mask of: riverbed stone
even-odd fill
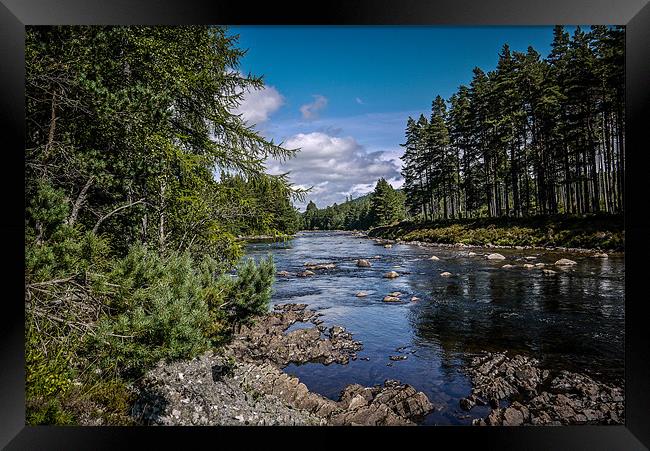
[[[359,267],[370,267],[372,266],[370,261],[366,259],[359,259],[356,261],[356,265]]]
[[[392,244],[386,244],[385,243],[384,248],[392,248]]]
[[[334,263],[317,263],[308,262],[304,263],[304,265],[308,270],[322,270],[333,269],[337,267]]]
[[[542,270],[544,275],[555,275],[556,273],[556,271],[549,269],[544,269]]]
[[[439,261],[440,259],[440,258],[434,255],[435,256],[432,256],[428,259],[434,261]]]
[[[399,274],[395,271],[389,271],[383,275],[384,278],[388,278],[390,279],[399,277]]]
[[[316,273],[310,270],[306,270],[298,273],[297,272],[297,276],[300,277],[308,277],[316,275],[314,274]]]
[[[528,269],[534,269],[535,267],[535,265],[531,264],[523,264],[523,268]]]
[[[451,277],[452,275],[452,273],[446,271],[439,274],[441,275],[439,276],[444,277]]]
[[[510,269],[515,267],[516,266],[509,264],[507,264],[502,266],[502,269]]]
[[[355,296],[358,297],[364,297],[368,296],[368,293],[363,291],[359,291],[361,292],[357,292]]]
[[[597,258],[604,258],[604,259],[608,258],[608,254],[606,253],[600,253],[600,252],[592,255],[592,257]]]
[[[505,258],[506,257],[501,254],[497,253],[490,253],[492,254],[488,254],[486,258],[489,260],[504,260]]]
[[[570,266],[578,264],[574,261],[569,259],[563,258],[558,260],[555,263],[555,265],[560,266]]]
[[[387,295],[383,298],[383,302],[399,302],[401,301],[399,297]]]

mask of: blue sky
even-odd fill
[[[549,53],[553,27],[549,27],[351,26],[238,26],[229,28],[229,34],[239,34],[239,47],[249,50],[241,61],[240,72],[264,76],[266,89],[248,94],[239,112],[264,135],[288,146],[302,148],[298,157],[285,163],[269,162],[269,171],[273,173],[291,171],[290,178],[297,186],[314,187],[309,197],[320,207],[344,200],[349,193],[356,197],[370,191],[379,177],[384,177],[396,187],[401,186],[400,161],[405,124],[409,115],[429,114],[431,102],[438,94],[448,99],[460,85],[469,83],[475,65],[487,71],[495,68],[499,51],[505,42],[514,50],[525,51],[530,44],[544,57]]]

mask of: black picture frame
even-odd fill
[[[24,25],[85,24],[149,24],[380,25],[504,25],[609,24],[626,25],[626,123],[625,230],[626,239],[625,324],[625,426],[505,427],[470,428],[454,427],[414,428],[405,433],[403,428],[360,428],[353,431],[402,444],[421,439],[435,447],[446,443],[504,449],[551,449],[626,450],[647,449],[650,444],[650,389],[650,347],[643,286],[646,259],[650,252],[648,236],[650,221],[644,217],[648,177],[644,176],[650,157],[644,129],[649,124],[650,88],[650,6],[647,0],[544,0],[447,0],[441,1],[407,0],[394,1],[382,0],[332,1],[314,4],[266,2],[260,5],[231,0],[204,1],[198,0],[93,1],[87,0],[0,0],[0,76],[2,80],[0,113],[3,142],[1,186],[3,213],[0,217],[0,235],[3,239],[3,289],[0,376],[0,444],[10,449],[120,449],[134,447],[143,438],[150,447],[207,440],[209,446],[236,446],[229,439],[239,440],[244,447],[249,438],[248,432],[275,435],[282,433],[285,446],[340,445],[340,432],[353,432],[323,428],[256,428],[243,430],[234,427],[160,428],[73,427],[25,426],[24,367],[24,293],[20,281],[24,279],[24,197],[18,194],[24,172],[24,62]],[[314,436],[320,434],[326,439],[317,442]]]

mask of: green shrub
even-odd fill
[[[193,356],[205,349],[209,343],[205,332],[208,328],[209,312],[203,294],[202,281],[206,280],[194,266],[189,254],[173,254],[165,258],[141,245],[135,245],[126,257],[118,262],[109,278],[118,288],[109,306],[111,313],[100,321],[97,333],[91,339],[91,345],[98,353],[105,368],[111,368],[120,373],[129,374],[140,374],[161,359],[176,359]]]

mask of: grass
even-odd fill
[[[487,218],[444,220],[425,222],[404,221],[388,226],[377,227],[370,230],[368,235],[372,237],[445,244],[463,243],[469,245],[527,246],[542,247],[560,247],[620,251],[624,251],[624,237],[623,218],[619,215],[599,215],[569,216],[559,215],[557,216],[538,216],[523,218]]]

